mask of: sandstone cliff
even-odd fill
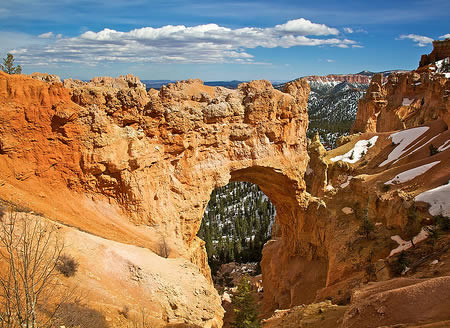
[[[437,61],[450,57],[450,40],[444,40],[442,41],[436,40],[434,41],[433,42],[433,49],[431,53],[430,54],[422,55],[421,59],[420,60],[419,67],[423,67],[428,65],[433,64]]]
[[[450,102],[449,98],[450,86],[450,80],[447,74],[438,72],[435,62],[450,56],[450,40],[432,42],[434,47],[431,54],[423,56],[418,70],[405,73],[392,73],[385,84],[381,73],[374,76],[365,95],[359,102],[356,120],[352,128],[352,132],[385,132],[417,126],[440,118],[450,125]]]
[[[383,132],[390,131],[412,127],[427,123],[438,118],[442,118],[448,124],[450,124],[449,108],[450,108],[449,92],[450,88],[450,80],[442,74],[435,73],[432,69],[423,71],[414,71],[407,73],[394,73],[389,76],[387,83],[382,83],[382,75],[375,75],[373,78],[365,96],[360,100],[356,120],[352,129],[353,132]]]
[[[2,110],[0,129],[1,198],[32,209],[54,220],[109,240],[144,247],[164,257],[186,259],[196,265],[206,278],[210,279],[203,242],[196,237],[202,215],[212,190],[231,181],[249,181],[258,184],[277,207],[279,225],[283,227],[283,254],[291,257],[299,254],[301,247],[293,240],[296,230],[290,227],[293,220],[300,220],[307,203],[304,194],[303,174],[308,160],[305,133],[307,125],[306,104],[309,88],[306,81],[295,81],[286,85],[283,91],[274,90],[268,81],[255,81],[243,84],[236,90],[208,87],[198,80],[190,80],[168,85],[159,92],[151,90],[147,93],[138,79],[128,76],[117,78],[97,78],[88,83],[66,80],[64,85],[52,79],[31,78],[0,73],[0,103]],[[185,309],[177,313],[160,308],[158,315],[169,323],[175,320],[196,326],[201,319],[204,327],[220,326],[222,311],[217,302],[208,301],[207,316],[200,313],[205,310],[187,301]],[[210,284],[207,292],[218,300],[218,296]],[[187,296],[193,290],[185,289],[181,292]],[[275,288],[272,292],[276,297],[279,293]]]
[[[439,207],[448,215],[447,203],[432,197],[447,193],[449,176],[448,79],[429,70],[401,75],[393,74],[384,85],[381,76],[374,77],[367,96],[362,100],[355,129],[367,132],[347,138],[347,143],[327,153],[317,138],[308,145],[306,141],[308,82],[304,80],[291,81],[279,92],[266,80],[241,84],[236,90],[206,86],[199,80],[182,81],[148,92],[137,77],[96,78],[89,82],[66,80],[63,85],[56,78],[35,74],[33,78],[0,74],[0,198],[32,210],[61,225],[61,234],[73,242],[73,251],[80,259],[80,283],[94,293],[91,305],[107,313],[114,322],[120,321],[115,310],[127,304],[138,305],[145,298],[155,326],[221,327],[223,311],[218,295],[211,283],[203,242],[195,235],[212,190],[231,181],[248,181],[258,185],[277,208],[276,227],[272,240],[264,247],[262,263],[265,311],[270,314],[274,310],[327,299],[343,304],[350,302],[352,290],[368,281],[390,279],[394,274],[389,266],[395,257],[391,252],[406,245],[411,236],[406,233],[410,208],[417,212],[421,226],[432,223]],[[358,231],[365,217],[374,223],[373,238],[363,238]],[[347,316],[348,327],[360,319]],[[405,127],[417,127],[399,132],[384,132]],[[430,155],[430,144],[439,152]]]

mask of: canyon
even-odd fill
[[[308,125],[307,103],[310,87],[306,78],[288,82],[279,91],[265,80],[242,83],[234,90],[204,85],[200,80],[182,81],[148,91],[138,78],[130,75],[115,78],[99,77],[88,82],[64,80],[46,74],[20,75],[0,74],[0,197],[5,204],[13,204],[54,223],[71,246],[69,250],[81,262],[76,281],[66,281],[90,292],[86,304],[102,313],[113,327],[127,327],[127,321],[119,312],[125,306],[135,309],[145,305],[152,327],[221,327],[223,314],[219,296],[212,283],[203,241],[196,236],[211,193],[214,189],[234,181],[256,183],[276,207],[276,218],[271,240],[264,246],[261,264],[264,292],[264,313],[268,316],[278,309],[286,309],[317,302],[347,305],[341,327],[376,327],[395,323],[444,322],[449,318],[449,267],[444,260],[437,277],[431,273],[410,277],[407,283],[397,280],[392,265],[398,257],[390,252],[400,244],[395,240],[413,238],[405,233],[411,208],[418,214],[422,226],[433,224],[436,214],[449,215],[448,190],[450,160],[448,142],[450,134],[449,78],[436,72],[429,65],[412,72],[391,74],[384,85],[382,75],[374,75],[365,97],[360,101],[352,135],[340,139],[338,148],[327,151],[316,136],[312,141],[305,138]],[[435,310],[407,316],[397,314],[413,312],[402,299],[413,300],[413,295],[425,288],[436,301],[419,298]],[[358,231],[364,216],[375,223],[374,238],[360,238]],[[402,174],[426,165],[428,169],[405,180]],[[439,190],[444,194],[444,202],[437,200],[424,192]],[[430,156],[430,144],[439,150]],[[394,303],[390,308],[385,307],[386,298]],[[401,303],[408,311],[394,307]],[[448,242],[448,233],[440,242]]]

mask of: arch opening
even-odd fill
[[[204,213],[198,235],[204,241],[208,257],[208,263],[214,278],[221,265],[232,262],[243,263],[257,262],[259,267],[263,246],[271,237],[272,228],[275,218],[276,210],[269,197],[262,192],[258,185],[248,182],[233,181],[224,186],[214,189]]]
[[[276,309],[282,309],[308,303],[314,302],[320,290],[326,286],[328,267],[328,259],[327,250],[320,236],[321,228],[316,225],[317,219],[310,220],[308,204],[304,191],[304,182],[300,180],[290,176],[290,172],[275,168],[262,166],[251,166],[241,169],[231,171],[227,186],[236,182],[250,184],[261,190],[274,209],[271,226],[273,231],[268,232],[266,241],[258,254],[258,258],[262,276],[258,278],[263,291],[260,295],[261,305],[261,314],[265,317],[269,315]],[[210,265],[214,277],[218,266]],[[203,217],[201,230],[205,228],[205,217]],[[206,248],[215,246],[212,242]],[[201,239],[205,240],[204,236],[200,235]],[[210,213],[209,209],[204,213]]]

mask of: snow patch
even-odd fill
[[[385,184],[398,184],[403,183],[409,181],[426,172],[434,166],[440,163],[440,161],[436,161],[431,163],[430,163],[408,170],[403,172],[399,174],[392,179],[386,182]]]
[[[327,191],[331,191],[335,189],[334,188],[330,183],[329,185],[327,185],[326,189]]]
[[[450,139],[445,142],[444,143],[444,144],[440,146],[437,150],[440,152],[444,151],[450,148]]]
[[[403,98],[402,105],[403,106],[407,106],[411,105],[411,104],[414,100],[415,99]]]
[[[344,188],[348,186],[350,182],[353,177],[354,176],[348,176],[346,182],[340,185],[341,188]]]
[[[408,249],[412,247],[412,242],[410,241],[404,241],[400,236],[396,235],[392,236],[391,235],[391,239],[395,241],[399,244],[399,246],[391,251],[389,257]],[[418,235],[414,236],[413,239],[414,244],[416,244],[428,238],[428,233],[425,228],[422,228]]]
[[[450,184],[447,184],[424,192],[415,197],[414,199],[416,202],[419,201],[425,202],[431,205],[428,212],[432,215],[439,215],[450,216]]]
[[[406,148],[415,140],[419,137],[429,129],[429,127],[418,127],[398,132],[389,135],[393,143],[398,144],[388,156],[386,160],[379,164],[379,168],[397,159],[406,152]]]
[[[229,294],[225,291],[222,296],[221,298],[222,302],[226,302],[231,303],[231,298],[230,294]]]
[[[355,213],[353,212],[355,211],[351,208],[349,207],[345,207],[340,210],[343,212],[343,213],[348,215],[349,214]]]
[[[410,155],[421,149],[428,144],[432,142],[435,138],[439,137],[439,134],[435,136],[430,139],[422,145],[414,150],[408,155]],[[394,165],[398,160],[402,159],[400,158],[395,162],[394,161]]]
[[[379,136],[375,136],[368,140],[360,140],[356,142],[354,146],[351,150],[344,154],[330,159],[333,163],[334,162],[341,160],[345,162],[351,163],[355,163],[360,160],[363,154],[367,153],[368,149],[374,146]]]
[[[435,62],[434,64],[436,67],[438,72],[441,72],[443,70],[444,62],[448,62],[449,61],[449,57],[445,58]]]

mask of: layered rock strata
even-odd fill
[[[276,249],[288,260],[307,254],[307,260],[315,260],[316,254],[304,247],[309,241],[297,242],[296,237],[305,227],[292,222],[301,222],[308,203],[304,190],[303,174],[308,160],[305,134],[307,126],[306,103],[309,91],[308,82],[300,80],[288,83],[282,92],[274,89],[268,81],[257,81],[241,84],[237,90],[206,86],[199,80],[183,81],[163,87],[160,92],[153,90],[146,92],[144,85],[135,77],[97,78],[88,83],[68,80],[62,84],[53,79],[37,77],[33,79],[21,75],[15,76],[0,73],[0,102],[2,109],[0,132],[1,198],[32,209],[52,219],[110,240],[148,248],[163,257],[184,258],[199,267],[204,276],[210,279],[203,242],[196,236],[202,216],[212,190],[231,181],[248,181],[258,184],[276,206],[282,246]],[[293,303],[306,300],[297,288],[278,291],[275,286],[280,277],[268,275],[267,292],[272,294],[271,307],[289,303],[277,301],[284,293],[294,294]],[[209,318],[210,324],[220,322],[221,310],[216,309],[216,318]]]
[[[384,132],[408,128],[424,124],[442,117],[447,124],[450,124],[450,102],[449,98],[450,92],[450,80],[445,75],[436,73],[432,70],[426,70],[424,71],[414,71],[406,73],[394,73],[389,75],[387,83],[383,83],[383,79],[380,73],[374,76],[364,97],[359,101],[358,110],[355,122],[352,128],[352,133],[361,132]]]

